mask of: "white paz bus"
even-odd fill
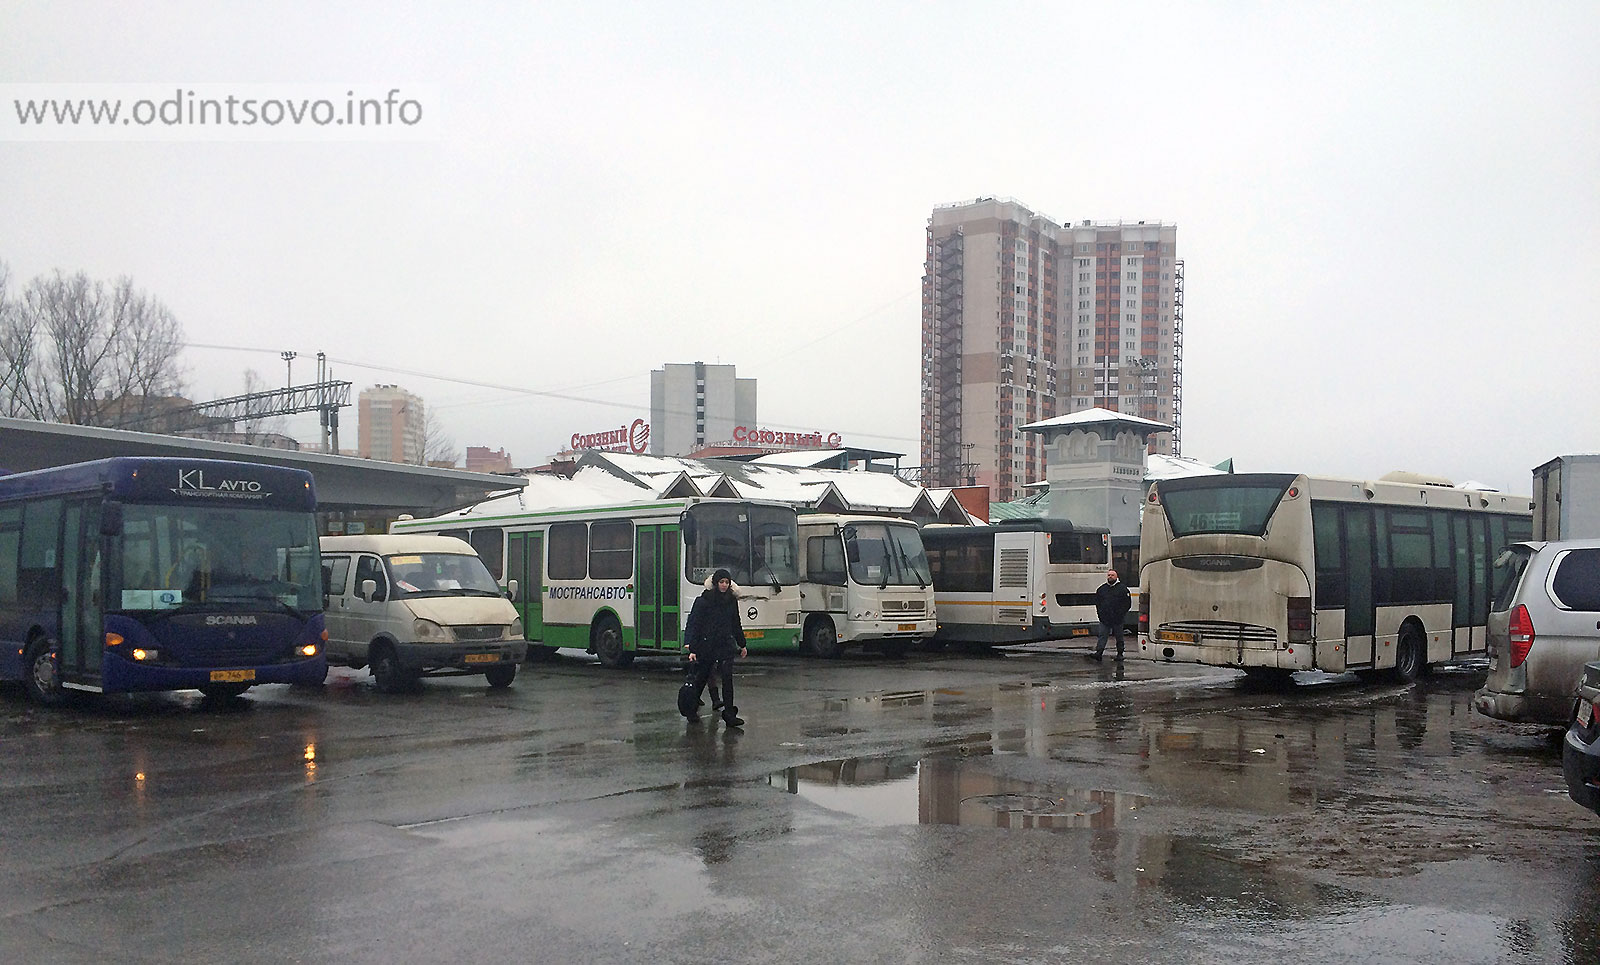
[[[887,517],[816,514],[799,517],[802,570],[801,605],[803,613],[802,650],[810,655],[828,658],[837,657],[844,646],[866,644],[890,654],[900,654],[918,639],[932,636],[936,629],[933,581],[920,532],[915,522]]]
[[[431,519],[401,519],[390,525],[393,533],[434,533],[467,539],[502,585],[518,584],[514,594],[531,657],[547,657],[559,648],[577,648],[594,654],[608,667],[626,667],[638,656],[680,656],[684,649],[683,624],[694,601],[715,569],[728,568],[739,588],[741,619],[750,650],[794,650],[801,629],[796,512],[784,504],[717,498],[686,498],[614,505],[501,511],[504,500]]]
[[[923,538],[933,575],[938,621],[934,646],[950,642],[991,646],[1089,635],[1098,623],[1094,599],[1096,589],[1105,581],[1109,542],[1106,529],[1075,526],[1065,519],[1024,519],[977,526],[930,525],[923,528]]]
[[[1353,481],[1292,474],[1251,473],[1166,479],[1151,484],[1142,518],[1140,650],[1148,658],[1242,668],[1254,676],[1279,676],[1310,669],[1412,680],[1433,664],[1484,653],[1492,561],[1502,547],[1531,535],[1531,504],[1527,498],[1452,487],[1446,480],[1396,473],[1377,481]]]

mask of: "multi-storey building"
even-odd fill
[[[1044,479],[1045,458],[1037,439],[1020,426],[1097,406],[1169,424],[1175,428],[1154,438],[1153,451],[1177,454],[1181,435],[1182,262],[1177,259],[1175,224],[1082,222],[1065,227],[1013,200],[986,198],[935,208],[927,226],[922,322],[921,441],[922,478],[928,486],[987,485],[999,501],[1014,499],[1027,484]]]
[[[735,365],[695,363],[670,363],[651,373],[651,408],[650,453],[654,455],[686,455],[704,448],[709,444],[724,443],[734,438],[736,427],[753,427],[757,425],[757,380],[737,378]]]
[[[360,392],[358,399],[358,454],[364,458],[421,465],[424,457],[425,409],[421,398],[395,385],[375,385]]]

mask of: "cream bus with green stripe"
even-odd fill
[[[434,533],[467,539],[503,586],[514,580],[530,658],[547,657],[560,648],[584,649],[609,667],[626,667],[637,656],[679,656],[683,651],[682,624],[707,578],[718,568],[728,568],[739,588],[741,619],[752,651],[797,650],[801,622],[795,509],[781,503],[717,498],[687,498],[615,505],[491,512],[480,506],[432,519],[399,519],[390,526],[393,533]]]

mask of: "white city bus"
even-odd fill
[[[1003,520],[986,526],[925,525],[923,535],[933,577],[939,625],[933,643],[957,642],[993,645],[1090,635],[1098,622],[1094,602],[1095,589],[1104,582],[1107,565],[1107,530],[1075,526],[1064,519]]]
[[[1292,474],[1252,473],[1165,479],[1151,485],[1142,519],[1140,649],[1148,658],[1242,668],[1253,675],[1282,677],[1296,670],[1354,671],[1365,677],[1384,672],[1399,680],[1412,680],[1430,665],[1484,653],[1492,561],[1500,549],[1531,534],[1531,504],[1527,498],[1453,487],[1445,480],[1396,473],[1377,481],[1340,480]]]
[[[740,590],[741,618],[750,650],[790,650],[796,647],[800,628],[796,514],[792,507],[776,503],[715,498],[686,498],[630,504],[538,510],[495,511],[496,501],[432,519],[399,519],[390,526],[394,533],[435,533],[467,539],[502,585],[517,581],[516,599],[531,657],[547,657],[559,648],[577,648],[594,654],[608,667],[626,667],[637,656],[678,656],[683,652],[682,625],[694,600],[716,568],[728,568]]]
[[[933,581],[919,528],[911,521],[883,517],[816,514],[800,516],[801,566],[802,651],[815,656],[835,658],[846,645],[867,644],[891,654],[903,653],[915,640],[932,636],[936,629]]]

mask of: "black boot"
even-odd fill
[[[730,727],[744,727],[745,721],[737,715],[737,706],[728,705],[724,708],[722,716],[725,724]]]

